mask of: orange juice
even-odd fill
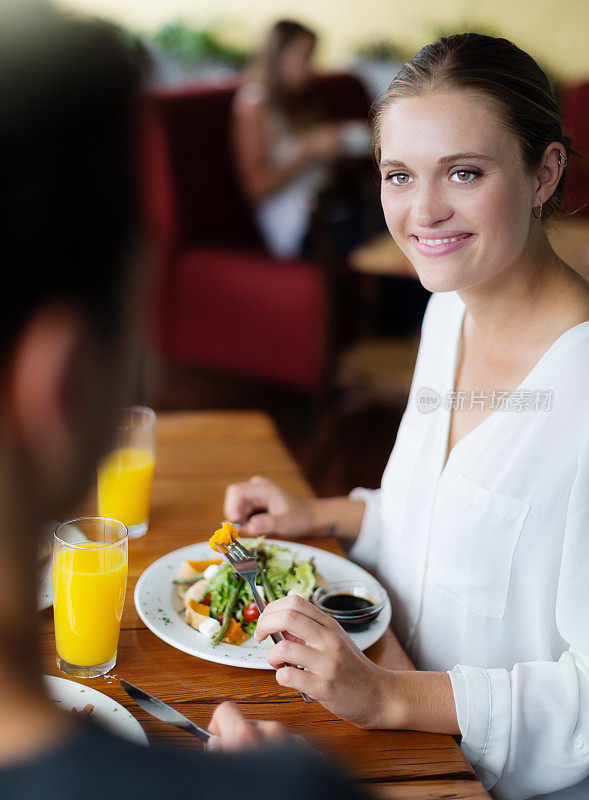
[[[150,500],[154,468],[154,454],[148,450],[134,447],[116,449],[106,457],[99,468],[98,479],[98,493],[99,515],[119,520],[128,527],[136,526],[148,521]]]
[[[56,647],[59,657],[70,664],[81,666],[92,666],[105,663],[116,655],[127,580],[127,560],[125,552],[117,546],[106,547],[101,543],[88,542],[72,547],[62,547],[54,552],[53,569],[53,588]]]

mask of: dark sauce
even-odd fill
[[[373,602],[365,598],[346,593],[333,594],[321,599],[320,604],[325,608],[331,611],[342,612],[356,612],[365,611],[374,606]]]
[[[378,609],[376,614],[371,614],[371,609],[376,608],[375,603],[365,598],[343,592],[341,593],[333,593],[319,599],[318,604],[322,608],[328,613],[332,613],[346,631],[358,632],[367,628],[375,620],[378,615]],[[354,617],[357,614],[363,614],[361,621],[346,619],[347,615]]]

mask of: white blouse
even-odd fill
[[[424,318],[421,344],[408,404],[379,491],[356,489],[350,496],[367,500],[361,531],[351,556],[375,569],[390,592],[396,632],[418,668],[450,672],[464,752],[485,787],[493,789],[493,797],[512,800],[550,792],[560,800],[589,797],[589,766],[589,320],[566,331],[548,350],[513,394],[499,392],[491,399],[497,409],[454,446],[444,467],[452,404],[464,403],[467,409],[481,403],[481,391],[453,393],[456,358],[465,306],[456,293],[433,295]]]

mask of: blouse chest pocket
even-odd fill
[[[432,514],[429,565],[429,578],[438,586],[456,598],[470,611],[492,617],[501,618],[505,611],[515,549],[530,507],[527,503],[492,491],[476,483],[449,465],[440,480]]]

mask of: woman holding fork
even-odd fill
[[[273,646],[268,655],[279,683],[310,694],[337,715],[361,727],[426,730],[462,735],[462,747],[485,787],[510,800],[549,793],[555,798],[587,797],[589,792],[589,628],[584,617],[589,604],[589,286],[552,251],[545,232],[546,221],[561,207],[571,143],[563,133],[561,115],[545,75],[533,59],[507,40],[465,33],[441,39],[420,52],[400,70],[380,104],[375,127],[376,154],[381,174],[381,196],[388,229],[414,266],[423,285],[434,293],[425,315],[419,353],[408,405],[379,491],[354,490],[348,498],[299,499],[259,476],[227,488],[225,517],[248,520],[244,533],[301,536],[334,530],[350,543],[352,557],[374,568],[390,593],[399,648],[398,671],[383,671],[360,652],[335,621],[302,598],[288,597],[270,604],[259,620],[256,638],[287,630],[290,639]]]

